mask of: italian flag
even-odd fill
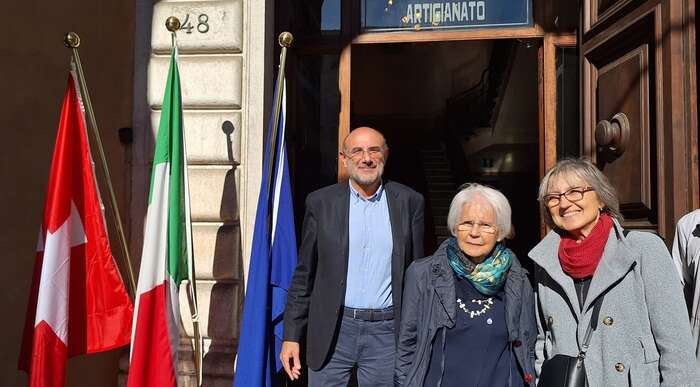
[[[185,223],[185,202],[183,138],[180,82],[175,50],[173,50],[168,75],[156,143],[149,196],[142,256],[136,296],[136,310],[132,333],[130,369],[128,379],[128,387],[160,386],[176,386],[176,365],[180,323],[180,315],[178,301],[179,284],[188,277]]]

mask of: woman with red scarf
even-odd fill
[[[666,246],[658,236],[648,232],[626,231],[620,225],[619,203],[613,188],[603,173],[585,159],[564,159],[548,171],[541,182],[538,197],[543,218],[552,230],[529,254],[535,264],[538,328],[536,368],[542,384],[557,385],[551,381],[566,363],[584,352],[583,361],[587,386],[700,386],[700,375],[693,350],[690,330],[681,287]]]

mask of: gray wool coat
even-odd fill
[[[667,249],[661,239],[651,233],[631,232],[625,236],[619,223],[615,222],[605,247],[603,255],[592,279],[582,313],[572,279],[563,272],[558,257],[559,235],[552,230],[529,254],[535,264],[538,331],[536,350],[538,374],[543,361],[559,354],[576,356],[590,321],[594,302],[599,297],[604,296],[596,330],[592,334],[585,362],[586,375],[590,386],[700,386],[700,374],[695,358],[687,312],[680,283]]]

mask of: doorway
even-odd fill
[[[579,117],[579,58],[576,31],[579,10],[562,1],[532,0],[533,24],[524,26],[504,28],[494,27],[378,31],[364,30],[360,3],[348,0],[317,2],[282,2],[278,11],[278,31],[289,30],[298,38],[288,60],[288,144],[297,227],[299,231],[304,213],[304,198],[313,190],[348,178],[337,157],[343,139],[352,128],[362,125],[374,126],[386,133],[391,151],[386,173],[388,178],[403,182],[424,194],[428,200],[443,196],[442,203],[428,203],[426,218],[426,254],[430,252],[449,233],[444,220],[450,200],[462,182],[477,181],[501,189],[511,201],[516,235],[510,246],[522,257],[547,231],[537,212],[536,183],[559,158],[582,155],[583,140]]]
[[[431,254],[440,243],[450,235],[446,220],[451,199],[463,183],[475,182],[491,186],[503,192],[512,204],[515,235],[508,245],[521,257],[526,257],[528,251],[540,238],[540,220],[536,198],[539,179],[539,130],[538,45],[536,41],[515,39],[498,39],[358,45],[353,47],[351,71],[350,127],[373,126],[385,134],[390,150],[390,155],[385,174],[386,178],[406,184],[424,195],[426,202],[426,253]]]

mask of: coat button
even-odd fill
[[[616,371],[620,372],[624,372],[625,368],[624,364],[620,363],[616,363],[615,366]]]
[[[552,327],[554,320],[552,316],[549,316],[547,321],[548,321],[549,328],[550,327]]]
[[[603,323],[608,326],[609,326],[613,325],[614,321],[614,319],[612,317],[608,316],[603,319]]]
[[[519,340],[514,340],[512,343],[513,347],[516,348],[520,347],[522,344],[523,343]]]

